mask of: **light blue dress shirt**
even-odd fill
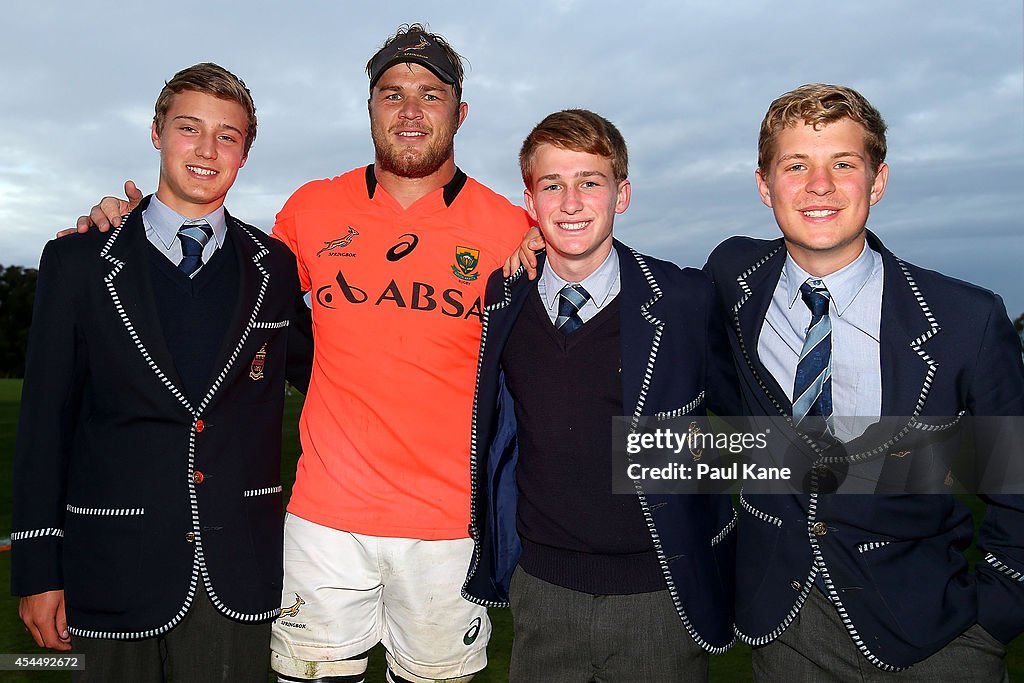
[[[585,323],[595,316],[617,296],[621,289],[619,261],[616,250],[612,248],[608,256],[596,270],[579,283],[570,283],[561,279],[545,261],[538,283],[538,293],[553,325],[557,317],[559,299],[558,294],[566,284],[581,284],[591,297],[578,312],[581,320]]]
[[[178,230],[184,223],[197,224],[207,222],[213,230],[213,238],[205,245],[202,256],[203,264],[207,263],[214,253],[223,243],[226,233],[225,211],[223,205],[207,215],[196,219],[188,219],[182,216],[162,202],[154,194],[142,215],[147,238],[153,246],[176,266],[182,261],[182,251],[180,241],[177,237]]]
[[[835,436],[843,443],[860,436],[868,426],[878,421],[881,410],[881,381],[879,347],[883,269],[882,257],[866,245],[856,260],[840,270],[821,278],[829,292],[831,301],[829,313],[832,325],[832,387]],[[796,369],[812,314],[800,295],[800,287],[810,276],[788,254],[768,309],[758,342],[757,352],[763,364],[791,399]]]

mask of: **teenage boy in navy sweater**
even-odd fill
[[[505,280],[497,270],[488,282],[472,440],[474,558],[464,592],[467,598],[492,606],[511,604],[515,628],[510,681],[634,680],[651,682],[706,679],[708,654],[724,651],[732,642],[733,514],[728,497],[687,495],[612,494],[612,417],[655,414],[704,415],[709,405],[722,415],[735,409],[705,400],[734,385],[723,328],[715,318],[711,284],[702,273],[642,255],[612,238],[613,219],[630,205],[626,142],[611,122],[587,110],[568,110],[548,115],[526,138],[520,156],[527,209],[540,226],[548,247],[536,283],[526,279],[523,268]]]

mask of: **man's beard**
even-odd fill
[[[434,174],[454,153],[454,131],[427,131],[435,133],[441,132],[430,145],[420,152],[411,150],[402,151],[392,142],[389,131],[380,129],[377,124],[371,123],[371,133],[375,149],[376,164],[379,170],[406,178],[421,178]]]

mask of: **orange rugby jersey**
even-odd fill
[[[301,284],[310,292],[315,346],[313,373],[299,424],[302,450],[288,512],[321,525],[361,534],[434,540],[466,537],[469,518],[469,435],[486,279],[519,244],[530,223],[526,212],[459,171],[450,183],[404,209],[376,182],[371,165],[331,179],[309,182],[294,193],[277,216],[273,235],[288,244],[297,257]]]

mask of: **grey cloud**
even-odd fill
[[[465,91],[471,115],[457,139],[457,160],[465,170],[518,203],[522,190],[516,158],[521,139],[549,111],[575,106],[590,107],[617,122],[630,144],[634,202],[615,229],[633,245],[688,265],[701,265],[709,250],[727,234],[776,235],[770,211],[759,202],[752,179],[759,121],[770,100],[798,84],[814,81],[843,82],[859,89],[880,108],[890,125],[891,184],[871,223],[904,258],[998,290],[1014,316],[1024,310],[1020,268],[1024,173],[1024,91],[1021,4],[996,0],[937,4],[929,0],[759,3],[681,2],[558,2],[546,5],[469,3],[344,3],[328,0],[248,5],[187,0],[161,8],[107,1],[60,5],[15,0],[5,13],[5,41],[0,46],[0,222],[0,262],[34,265],[45,240],[130,176],[152,191],[158,164],[147,133],[154,99],[164,79],[192,61],[217,61],[247,79],[260,113],[260,136],[227,204],[236,214],[268,228],[287,195],[306,180],[334,175],[372,160],[366,111],[365,60],[401,21],[426,21],[470,60]],[[167,50],[168,40],[185,49]]]

